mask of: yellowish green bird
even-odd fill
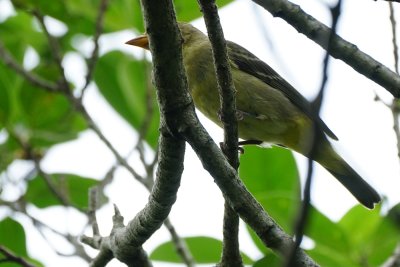
[[[312,159],[320,164],[325,168],[341,183],[346,187],[361,204],[372,209],[375,203],[381,202],[379,194],[365,181],[356,172],[343,158],[336,153],[327,137],[337,140],[336,136],[327,126],[318,115],[314,115],[310,103],[292,86],[268,65],[250,52],[236,43],[227,41],[227,46],[233,81],[236,89],[236,102],[238,117],[238,132],[241,139],[253,142],[264,142],[283,146],[309,157],[315,128],[318,136],[315,150]],[[211,45],[207,36],[189,23],[178,23],[183,40],[182,48],[184,69],[185,67],[189,88],[195,105],[201,112],[218,125],[223,127],[219,117],[220,102]],[[149,49],[149,41],[146,35],[142,35],[127,42],[127,44]]]

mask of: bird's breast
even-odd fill
[[[203,64],[197,64],[186,69],[187,74],[189,89],[191,93],[195,106],[205,115],[210,119],[216,123],[220,125],[220,122],[218,116],[218,112],[220,105],[219,96],[216,78],[213,72],[214,68],[212,66],[212,71],[209,70],[211,69]]]

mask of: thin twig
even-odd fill
[[[389,2],[390,19],[392,31],[392,38],[393,52],[394,64],[394,68],[397,74],[399,74],[399,56],[397,40],[397,26],[394,11],[393,3]],[[400,107],[400,103],[399,99],[394,98],[391,103],[390,108],[392,113],[393,123],[393,129],[396,136],[397,142],[398,157],[400,161],[400,128],[399,121]]]
[[[89,189],[89,209],[88,211],[89,223],[92,227],[92,231],[94,236],[99,236],[100,234],[99,227],[97,221],[96,215],[98,195],[98,189],[97,187],[93,187]]]
[[[44,171],[43,170],[40,165],[41,159],[35,152],[29,143],[28,143],[21,137],[17,134],[13,132],[9,131],[9,133],[19,144],[24,151],[25,155],[26,153],[26,158],[27,158],[33,161],[36,170],[40,176],[45,182],[49,189],[53,194],[60,202],[62,205],[74,207],[78,209],[80,208],[74,206],[68,199],[65,193],[66,192],[61,191],[53,181],[53,179],[50,174],[49,174]]]
[[[24,267],[37,267],[37,266],[30,263],[22,257],[16,255],[10,250],[5,247],[6,246],[0,245],[0,253],[4,255],[5,258],[1,259],[0,258],[0,262],[4,263],[9,262],[13,262],[18,264]]]
[[[388,3],[389,6],[391,27],[392,31],[392,40],[393,50],[394,64],[394,68],[397,74],[399,74],[399,56],[398,51],[397,36],[396,32],[397,26],[394,11],[393,3],[391,2]]]
[[[154,102],[155,95],[154,88],[151,81],[151,67],[148,61],[146,60],[141,61],[143,62],[145,70],[145,80],[146,82],[145,87],[146,85],[145,92],[146,92],[145,96],[146,110],[144,118],[138,131],[139,136],[138,139],[136,147],[141,145],[140,144],[145,138],[149,130],[149,128],[151,124],[151,120],[154,114],[155,109]]]
[[[399,123],[400,107],[400,103],[399,99],[394,98],[390,105],[385,104],[377,95],[376,100],[380,100],[383,104],[389,107],[392,113],[393,123],[393,129],[396,136],[397,142],[397,150],[399,161],[400,159],[400,128]],[[399,74],[399,57],[397,39],[397,25],[394,12],[394,7],[392,2],[389,2],[390,19],[392,31],[393,59],[394,57],[394,68],[397,74]],[[400,243],[398,243],[394,250],[393,254],[386,260],[382,267],[396,267],[400,266]]]
[[[99,39],[103,31],[103,26],[104,16],[108,6],[109,2],[109,0],[101,0],[98,13],[95,24],[95,33],[93,38],[93,42],[94,46],[92,53],[89,59],[88,58],[87,67],[88,71],[85,78],[86,82],[82,89],[80,98],[83,98],[85,92],[89,84],[91,83],[94,70],[96,64],[98,59],[99,53]]]
[[[390,3],[392,2],[396,2],[400,3],[400,0],[384,0],[382,1],[386,1]],[[373,1],[378,1],[376,0],[375,0]]]
[[[120,165],[127,169],[132,175],[134,178],[144,185],[146,185],[147,182],[145,178],[144,178],[134,170],[120,154],[114,147],[111,143],[105,136],[101,130],[98,127],[81,102],[77,102],[76,104],[78,105],[77,109],[81,111],[81,113],[84,117],[89,125],[90,129],[92,129],[105,145],[106,145],[116,158]]]
[[[149,180],[147,185],[149,190],[150,191],[154,183],[153,173],[154,167],[153,163],[147,164],[145,158],[145,151],[144,146],[145,142],[145,138],[150,128],[152,118],[154,114],[155,108],[153,100],[155,96],[154,89],[151,82],[151,68],[149,63],[144,60],[143,63],[145,68],[146,92],[145,98],[146,108],[146,112],[144,118],[138,131],[139,136],[136,144],[133,150],[137,150],[142,163],[146,171],[147,175],[145,179]],[[158,150],[156,147],[156,154]],[[152,162],[156,162],[157,158],[156,160]]]
[[[41,27],[47,38],[53,58],[57,67],[59,70],[61,78],[60,88],[70,97],[71,93],[70,87],[66,78],[64,68],[62,62],[62,58],[63,58],[59,43],[57,39],[53,36],[50,33],[46,24],[44,20],[44,15],[38,10],[36,9],[32,11],[33,16],[37,19]]]
[[[334,57],[343,61],[350,66],[356,71],[385,88],[389,92],[395,97],[400,97],[400,77],[395,73],[385,66],[357,48],[355,45],[347,41],[335,34],[333,39],[333,43],[329,52]],[[251,0],[268,10],[274,16],[282,18],[299,32],[305,35],[326,50],[328,45],[327,41],[332,32],[330,28],[320,22],[310,15],[306,13],[297,5],[287,0],[277,0],[273,1],[265,0]]]
[[[178,234],[175,229],[168,217],[164,222],[164,226],[167,228],[170,233],[176,250],[178,254],[186,265],[188,267],[195,267],[194,260],[188,247],[186,243]]]
[[[295,253],[302,241],[305,228],[308,220],[308,216],[310,208],[312,179],[313,175],[313,159],[317,149],[318,144],[319,144],[323,134],[316,126],[314,126],[311,140],[309,156],[308,157],[308,170],[304,189],[303,198],[300,211],[297,217],[294,229],[295,231],[295,242],[293,248],[289,251],[287,259],[284,264],[284,266],[289,267],[293,266],[295,259]],[[333,38],[336,33],[337,24],[340,16],[341,8],[341,0],[338,0],[336,5],[330,9],[332,17],[332,23],[331,30],[328,41],[328,44],[323,63],[322,82],[317,96],[312,103],[313,113],[318,116],[321,107],[328,78],[328,68],[330,56],[330,49],[333,44]]]
[[[281,65],[279,65],[279,67],[285,75],[286,78],[293,78],[293,76],[287,64],[283,64],[284,60],[281,55],[283,55],[276,48],[271,38],[272,36],[263,20],[264,14],[262,14],[260,8],[257,4],[253,3],[251,3],[252,7],[252,12],[254,15],[253,17],[257,24],[257,26],[260,31],[262,36],[270,51],[272,56],[272,57],[276,59],[274,61]]]
[[[54,92],[60,91],[60,89],[58,85],[39,76],[35,74],[24,69],[21,64],[18,63],[11,54],[6,49],[2,43],[0,41],[0,58],[5,64],[32,84],[32,85],[37,86],[49,91]]]
[[[35,167],[40,175],[43,179],[50,190],[53,194],[61,203],[63,205],[68,207],[69,206],[77,208],[77,209],[83,211],[78,207],[74,206],[69,200],[67,196],[63,190],[60,190],[54,182],[53,179],[49,173],[44,172],[40,165],[40,160],[36,159],[38,158],[33,158],[34,163]]]
[[[21,213],[28,218],[37,229],[39,233],[54,251],[57,254],[63,256],[78,256],[88,262],[92,259],[86,252],[83,247],[81,243],[77,242],[77,237],[72,235],[63,233],[53,228],[47,224],[28,213],[26,209],[26,205],[25,200],[21,199],[17,201],[9,202],[1,201],[1,205],[9,207],[12,211]],[[70,242],[75,249],[75,253],[72,253],[68,255],[57,250],[53,244],[49,241],[43,229],[45,229],[56,235],[65,239]]]
[[[222,122],[224,131],[224,142],[221,148],[233,168],[237,171],[239,165],[238,152],[238,126],[236,114],[236,90],[233,82],[226,43],[221,25],[215,0],[210,1],[198,0],[202,10],[213,53],[214,63],[217,79],[220,102],[220,118]],[[239,227],[239,216],[231,207],[228,202],[225,202],[223,230],[223,247],[221,260],[218,266],[222,267],[227,266],[232,267],[239,266],[243,266],[242,258],[240,254],[238,237]]]

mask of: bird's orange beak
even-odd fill
[[[149,43],[148,36],[145,34],[137,37],[126,42],[126,44],[127,44],[143,48],[149,50]]]

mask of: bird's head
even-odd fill
[[[203,38],[206,36],[199,30],[190,24],[189,23],[179,22],[178,25],[179,28],[183,39],[183,46],[184,46],[190,43],[198,41],[198,39]],[[126,44],[127,44],[143,48],[147,50],[149,50],[149,39],[147,34],[146,33],[144,34],[139,36],[126,42]]]

